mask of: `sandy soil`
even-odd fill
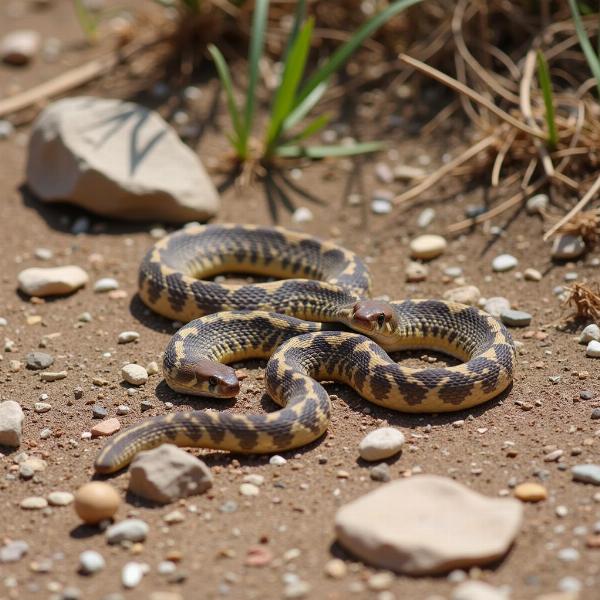
[[[9,321],[1,334],[17,342],[13,354],[5,353],[0,364],[0,398],[17,400],[26,411],[23,450],[45,458],[49,467],[31,481],[10,480],[15,453],[7,449],[0,461],[0,538],[26,539],[31,552],[18,563],[1,566],[0,598],[47,598],[58,584],[78,587],[88,599],[119,591],[125,598],[143,598],[156,589],[177,592],[184,598],[281,598],[286,573],[294,573],[312,585],[311,599],[377,598],[366,584],[374,570],[350,558],[335,543],[332,524],[338,506],[381,485],[370,479],[367,466],[358,460],[357,446],[364,433],[384,423],[402,428],[409,440],[402,454],[389,462],[393,479],[419,471],[448,476],[492,497],[508,487],[509,481],[542,481],[550,495],[546,501],[525,506],[524,526],[513,549],[501,563],[471,573],[494,585],[511,585],[514,599],[528,599],[557,590],[560,579],[572,575],[583,583],[582,600],[597,598],[600,581],[600,550],[586,548],[585,539],[600,516],[597,488],[571,482],[570,465],[598,461],[599,425],[589,418],[593,407],[600,406],[600,381],[597,364],[587,357],[571,332],[559,332],[553,326],[564,313],[552,292],[568,271],[577,271],[581,280],[599,279],[599,270],[590,265],[590,256],[574,265],[552,265],[548,245],[541,242],[542,221],[523,212],[506,221],[505,234],[493,238],[480,229],[451,240],[447,254],[433,262],[426,283],[406,285],[407,241],[419,231],[415,219],[425,206],[434,206],[438,215],[430,230],[443,233],[445,226],[462,218],[467,205],[481,204],[486,190],[478,189],[438,200],[432,198],[386,216],[373,215],[368,208],[371,191],[378,187],[370,161],[359,170],[345,168],[345,163],[318,164],[304,170],[298,183],[326,201],[325,206],[309,205],[316,218],[302,229],[336,241],[369,258],[376,294],[398,299],[409,297],[439,297],[453,284],[442,281],[445,266],[463,266],[466,282],[477,285],[485,296],[503,295],[534,316],[531,329],[548,335],[528,338],[528,330],[515,330],[515,338],[525,343],[512,391],[474,410],[443,416],[409,416],[371,406],[342,385],[327,385],[335,396],[333,421],[327,436],[310,446],[287,454],[286,466],[269,466],[267,457],[239,457],[195,450],[213,469],[216,484],[208,494],[161,508],[146,508],[129,497],[117,516],[138,515],[150,524],[151,532],[138,559],[150,563],[152,571],[134,592],[120,589],[120,567],[134,556],[126,550],[107,546],[98,530],[82,526],[71,508],[29,512],[18,508],[23,497],[73,489],[92,478],[92,464],[102,442],[79,439],[93,424],[91,405],[102,404],[113,417],[118,404],[129,404],[133,411],[119,419],[124,426],[163,412],[167,400],[177,408],[217,407],[217,403],[174,395],[156,375],[133,397],[120,382],[120,368],[123,363],[157,361],[173,330],[171,323],[148,312],[136,297],[136,273],[141,256],[153,242],[148,230],[155,224],[129,225],[92,218],[92,232],[76,237],[69,233],[69,225],[80,212],[65,206],[43,207],[22,190],[28,128],[23,127],[7,141],[0,141],[1,262],[0,315]],[[106,276],[117,278],[128,297],[111,301],[87,288],[71,296],[33,305],[16,292],[16,275],[24,267],[78,263],[95,279]],[[84,59],[90,52],[76,49],[82,36],[64,3],[48,12],[0,19],[0,34],[25,24],[67,42],[62,63],[48,66],[41,61],[22,71],[0,66],[0,96],[17,84],[24,88]],[[431,139],[411,138],[404,126],[388,133],[395,162],[417,165],[428,161],[430,170],[461,143],[462,125]],[[261,188],[240,191],[231,186],[224,194],[218,222],[271,223]],[[67,369],[68,378],[44,385],[32,371],[9,372],[9,359],[21,359],[51,333],[47,351],[55,357],[55,370]],[[396,598],[449,597],[454,584],[447,579],[398,577],[391,588]],[[252,365],[238,401],[224,405],[237,411],[274,410],[274,405],[262,393],[263,364]],[[507,250],[520,260],[519,268],[534,267],[545,273],[541,283],[516,281],[514,273],[492,274],[491,258]],[[107,560],[107,568],[97,577],[85,578],[76,574],[79,553],[86,549],[98,549]],[[156,572],[156,564],[174,550],[181,551],[182,582],[172,584]],[[208,164],[225,150],[222,135],[210,128],[199,142],[199,153]],[[275,557],[269,566],[255,569],[244,565],[249,548],[263,543]],[[246,499],[237,491],[245,473],[262,474],[266,480],[258,497]],[[340,582],[326,578],[322,566],[335,555],[348,560],[349,572]],[[134,329],[142,334],[138,344],[116,345],[117,333]],[[357,207],[347,204],[348,185],[365,191],[366,203]],[[557,551],[573,546],[582,554],[575,563],[560,562]],[[185,522],[167,527],[162,518],[177,507],[186,514]],[[53,410],[41,415],[33,413],[33,405],[44,392]],[[56,256],[46,264],[32,256],[36,247],[50,248]],[[50,573],[33,573],[31,562],[53,558]],[[543,456],[553,447],[565,450],[560,462],[543,463]],[[111,480],[125,494],[129,475],[124,472]],[[229,514],[219,510],[226,500],[236,500],[239,509]],[[76,317],[88,310],[93,322],[80,325]],[[109,380],[106,388],[92,385],[95,375]],[[154,407],[141,415],[140,401],[151,400]],[[581,390],[594,391],[594,400],[579,400]],[[197,114],[208,115],[208,100],[200,101]],[[27,325],[28,315],[41,315],[42,323]],[[54,435],[41,441],[40,431],[49,426]],[[559,504],[569,509],[566,518],[555,515]],[[106,84],[89,88],[92,93],[107,93]],[[105,261],[94,267],[90,258],[100,253]],[[8,576],[16,577],[17,588],[5,587]],[[73,389],[83,387],[83,398],[75,401]],[[411,115],[410,101],[401,110]],[[419,355],[407,359],[419,365]],[[462,428],[451,424],[464,418]],[[282,211],[282,224],[291,224]],[[556,385],[548,378],[561,375]]]

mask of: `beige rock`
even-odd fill
[[[484,582],[478,581],[465,581],[456,587],[453,591],[451,598],[451,600],[509,600],[509,595],[505,591],[494,587]]]
[[[442,254],[447,249],[447,242],[442,236],[430,234],[426,234],[417,237],[410,242],[410,252],[412,258],[424,260],[430,260]]]
[[[180,498],[203,493],[212,486],[212,474],[204,462],[172,444],[163,444],[157,448],[139,453],[131,463],[129,488],[130,492],[154,502],[163,503],[168,503]]]
[[[27,167],[27,183],[34,193],[46,202],[68,201],[101,215],[132,220],[150,220],[180,222],[207,219],[215,215],[219,207],[218,194],[196,154],[178,138],[177,134],[157,113],[137,104],[118,100],[87,97],[71,97],[54,102],[43,111],[34,124],[30,138]]]
[[[40,297],[54,295],[68,294],[82,287],[88,282],[89,278],[87,274],[82,268],[72,265],[67,266],[43,268],[29,268],[20,272],[17,277],[20,290],[27,295]]]
[[[108,436],[113,434],[120,429],[120,423],[118,419],[113,417],[102,421],[92,427],[91,432],[93,437]]]
[[[375,461],[382,460],[395,455],[400,452],[401,448],[405,441],[405,437],[403,433],[397,429],[392,427],[382,427],[369,432],[361,441],[359,445],[359,454],[362,459],[368,461]]]
[[[471,285],[467,285],[447,290],[443,295],[443,299],[452,302],[456,302],[462,304],[476,306],[481,298],[481,291],[475,286]]]
[[[40,34],[34,30],[22,29],[24,30],[16,30],[9,33],[0,41],[0,57],[4,62],[13,65],[20,66],[28,64],[38,51],[40,44]]]
[[[406,272],[406,281],[414,283],[424,281],[427,277],[429,272],[429,268],[424,264],[417,262],[412,261],[407,265]]]
[[[12,400],[8,400],[0,403],[0,445],[15,447],[20,446],[22,434],[22,425],[24,418],[24,414],[20,404]]]
[[[487,564],[500,558],[506,553],[520,529],[523,507],[514,499],[491,498],[481,495],[450,479],[436,476],[421,475],[388,483],[342,507],[336,515],[335,526],[338,541],[346,549],[366,562],[380,568],[415,575],[444,573],[453,569]]]
[[[526,502],[538,502],[547,499],[547,491],[545,487],[540,484],[533,482],[525,482],[516,486],[514,492],[515,497]]]
[[[121,374],[124,381],[133,385],[139,386],[146,383],[148,379],[148,373],[144,367],[140,365],[134,363],[130,363],[122,367]]]

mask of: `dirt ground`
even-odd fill
[[[375,160],[433,168],[459,149],[463,139],[462,122],[451,123],[429,139],[412,136],[409,119],[387,132],[391,154],[362,161],[360,170],[343,162],[315,164],[303,170],[297,183],[325,200],[323,207],[296,200],[311,209],[315,218],[301,229],[337,242],[368,258],[376,293],[393,299],[439,297],[455,283],[444,282],[443,271],[446,266],[462,266],[466,283],[477,285],[485,297],[501,295],[533,315],[532,328],[512,331],[523,345],[513,388],[498,399],[475,409],[443,416],[410,416],[370,405],[344,386],[327,385],[335,396],[332,424],[326,436],[310,446],[284,455],[288,464],[275,468],[262,456],[236,457],[223,453],[192,450],[213,468],[215,484],[207,494],[161,508],[146,508],[127,497],[117,517],[137,515],[150,524],[150,533],[140,555],[107,544],[97,529],[83,527],[71,507],[39,511],[20,510],[21,499],[58,490],[73,491],[92,477],[92,463],[103,441],[79,439],[93,424],[91,405],[102,404],[113,417],[118,404],[129,404],[132,412],[119,418],[123,427],[166,411],[164,402],[173,402],[173,410],[224,405],[176,395],[156,375],[132,397],[119,380],[122,363],[158,360],[173,330],[172,323],[147,311],[136,297],[137,270],[141,258],[153,241],[149,231],[154,224],[130,225],[92,217],[91,233],[75,236],[68,229],[80,212],[67,206],[43,206],[23,191],[27,125],[0,144],[0,242],[1,252],[0,315],[9,321],[0,333],[16,342],[12,353],[5,352],[0,363],[0,398],[17,400],[25,411],[24,442],[18,452],[4,448],[0,461],[0,538],[26,539],[31,549],[20,562],[0,566],[0,598],[46,598],[63,586],[76,586],[87,600],[118,592],[126,598],[143,598],[158,590],[177,592],[184,598],[277,599],[292,572],[311,585],[310,599],[378,598],[366,583],[375,570],[351,559],[335,543],[332,520],[339,506],[381,485],[369,478],[368,466],[358,460],[357,445],[366,432],[385,423],[401,428],[409,440],[400,456],[390,460],[392,479],[420,472],[449,476],[481,493],[496,496],[514,482],[539,481],[548,489],[548,500],[524,506],[524,526],[508,556],[490,568],[474,569],[470,574],[496,586],[510,585],[513,599],[525,600],[559,590],[559,582],[568,575],[582,582],[581,600],[600,597],[600,550],[587,548],[585,541],[600,517],[598,488],[571,482],[570,466],[599,460],[600,426],[589,415],[600,404],[599,366],[576,341],[576,331],[559,332],[554,326],[565,313],[553,292],[569,271],[577,271],[580,282],[600,279],[600,268],[592,266],[593,253],[575,264],[552,264],[549,245],[542,242],[543,221],[522,211],[493,224],[507,226],[501,236],[494,237],[481,228],[450,240],[447,254],[432,262],[426,282],[407,285],[408,240],[420,232],[415,220],[426,205],[436,208],[436,218],[429,231],[443,233],[446,226],[462,218],[467,205],[482,205],[487,191],[481,188],[423,199],[413,206],[384,215],[370,213],[371,191],[384,186],[374,178]],[[31,67],[17,70],[0,65],[0,95],[40,82],[95,53],[79,47],[82,35],[65,2],[43,13],[8,16],[9,0],[0,5],[0,34],[25,25],[64,41],[62,59],[51,66],[38,59]],[[110,300],[87,287],[74,295],[34,305],[16,292],[17,273],[25,267],[80,264],[95,278],[116,277],[127,298]],[[216,222],[271,223],[261,188],[241,191],[230,186],[223,194],[223,206]],[[448,598],[455,584],[446,577],[397,577],[390,589],[396,599]],[[9,359],[21,359],[51,333],[47,351],[56,358],[52,370],[68,370],[67,379],[42,384],[36,371],[9,372]],[[273,410],[275,406],[262,393],[263,364],[252,364],[238,401],[224,406],[238,412]],[[534,266],[545,275],[539,283],[517,280],[514,272],[492,273],[491,258],[506,251],[520,259],[519,270]],[[13,458],[20,450],[45,458],[49,467],[29,481],[6,477],[14,472]],[[146,562],[153,568],[135,591],[123,591],[120,582],[120,568],[130,559]],[[210,166],[227,149],[217,127],[209,127],[197,145],[201,158]],[[100,551],[108,563],[101,575],[85,578],[76,573],[79,554],[88,548]],[[155,567],[173,550],[181,551],[181,582],[171,583]],[[262,568],[244,566],[249,548],[262,544],[274,554],[272,563]],[[266,477],[259,496],[247,499],[237,491],[247,472]],[[322,566],[335,555],[347,560],[350,572],[341,580],[328,579]],[[117,335],[126,329],[140,332],[139,344],[116,345]],[[162,518],[177,507],[185,513],[185,522],[167,527]],[[89,87],[86,93],[119,96],[106,81]],[[53,408],[45,414],[35,414],[32,406],[44,392]],[[574,562],[562,562],[557,555],[562,548],[576,548],[581,556]],[[55,258],[44,263],[33,256],[38,247],[51,248]],[[352,206],[346,201],[351,187],[365,196],[362,205]],[[129,476],[124,472],[110,480],[125,495]],[[543,462],[544,454],[555,448],[565,450],[559,462]],[[33,563],[52,558],[50,573],[36,573]],[[201,117],[208,115],[208,98],[201,99],[196,111]],[[228,499],[238,503],[235,513],[219,510]],[[409,117],[416,110],[407,99],[400,110]],[[91,323],[77,323],[84,310],[92,314]],[[141,414],[140,401],[151,400],[154,407]],[[594,392],[593,400],[579,400],[582,389]],[[107,379],[108,387],[92,385],[95,376]],[[29,315],[41,315],[42,323],[27,325]],[[40,430],[50,427],[54,435],[40,440]],[[529,336],[528,331],[546,332],[545,340]],[[77,401],[72,390],[80,385],[84,397]],[[281,224],[290,226],[289,215],[281,210]],[[567,516],[556,516],[558,505],[567,507]],[[419,354],[408,358],[410,364],[420,364]],[[95,253],[105,260],[92,263]],[[401,183],[389,187],[401,192]],[[460,428],[451,423],[466,420]]]

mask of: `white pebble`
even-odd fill
[[[74,499],[74,495],[72,493],[64,491],[55,491],[48,494],[47,499],[50,505],[55,506],[66,506],[72,503]]]
[[[125,331],[118,334],[118,343],[121,344],[129,343],[139,339],[140,335],[137,331]]]
[[[88,281],[88,275],[82,268],[72,265],[49,268],[29,268],[20,272],[17,277],[19,288],[23,293],[32,296],[43,296],[67,294],[72,292],[85,285]]]
[[[582,331],[580,335],[579,342],[587,344],[589,342],[594,340],[596,341],[600,341],[600,327],[595,324],[590,324],[585,327]]]
[[[148,374],[145,368],[140,365],[133,363],[126,365],[122,367],[121,371],[121,375],[124,381],[133,385],[139,386],[145,384],[148,380]]]
[[[433,221],[435,217],[435,210],[431,208],[425,208],[419,215],[417,219],[417,224],[419,228],[424,229],[428,227]]]
[[[254,496],[258,496],[260,492],[259,488],[255,485],[251,483],[242,483],[240,486],[239,491],[241,495],[249,497]]]
[[[492,267],[494,271],[498,272],[502,272],[507,271],[517,266],[518,260],[513,256],[509,254],[502,254],[495,257],[492,262]]]
[[[371,209],[374,214],[382,215],[389,214],[392,210],[392,205],[391,201],[386,198],[377,198],[371,201]]]
[[[269,460],[269,464],[277,466],[281,466],[285,464],[286,464],[287,460],[283,457],[279,455],[272,455]]]
[[[359,445],[359,454],[362,459],[368,461],[375,461],[384,459],[392,456],[398,453],[405,441],[405,437],[403,433],[394,428],[388,427],[384,427],[372,431],[363,438]]]
[[[81,573],[88,574],[93,574],[102,570],[105,566],[105,561],[101,554],[92,550],[88,550],[81,553],[79,557],[79,569]]]
[[[125,564],[122,570],[121,576],[121,580],[124,587],[130,589],[137,587],[141,581],[144,575],[148,570],[147,565],[133,561]]]
[[[549,197],[545,194],[537,194],[528,199],[526,203],[526,210],[529,214],[533,214],[542,213],[546,210],[549,203]]]
[[[600,357],[600,342],[595,340],[593,340],[588,343],[586,350],[586,355],[590,357],[594,357],[595,358]]]
[[[40,260],[44,260],[45,261],[50,260],[54,257],[52,250],[45,248],[36,248],[34,252],[34,256]]]
[[[313,221],[314,217],[313,213],[309,208],[305,207],[298,207],[292,215],[292,221],[297,224],[302,224],[307,223]]]
[[[447,249],[447,242],[443,236],[426,234],[413,239],[410,243],[410,249],[411,257],[416,259],[429,260],[441,255]]]
[[[102,278],[96,281],[94,285],[94,292],[98,293],[102,293],[115,290],[119,288],[119,284],[115,278]]]

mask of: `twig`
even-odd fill
[[[588,191],[574,207],[561,219],[555,224],[544,234],[543,239],[545,241],[549,239],[557,230],[569,221],[579,212],[584,208],[600,189],[600,178],[599,176]]]
[[[412,188],[394,198],[393,202],[397,205],[402,204],[418,196],[423,192],[431,187],[444,176],[460,165],[469,160],[487,148],[494,145],[497,141],[496,136],[492,135],[483,139],[471,147],[454,159],[441,167],[436,171],[428,176],[421,182]]]
[[[516,129],[511,129],[505,141],[499,151],[494,162],[493,169],[492,167],[491,183],[493,187],[497,187],[499,185],[499,181],[502,165],[506,156],[516,137],[517,133]]]
[[[542,132],[525,125],[515,118],[498,107],[492,102],[473,90],[462,84],[458,81],[436,69],[425,64],[401,52],[398,58],[412,67],[426,74],[447,86],[467,96],[503,120],[527,134],[540,139],[544,139],[545,137]]]

